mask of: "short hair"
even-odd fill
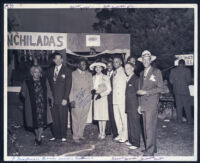
[[[133,67],[134,70],[136,67],[133,63],[129,62],[128,61],[125,65],[129,64],[129,65]]]
[[[116,55],[113,59],[114,62],[114,59],[119,59],[122,63],[122,61],[121,57],[117,56]]]
[[[180,59],[178,63],[180,65],[185,65],[185,60],[184,59]]]
[[[56,56],[61,56],[61,58],[63,58],[62,54],[57,52],[55,52],[53,56],[54,60]]]
[[[78,64],[80,64],[81,62],[85,62],[87,65],[87,59],[82,57],[80,59],[79,57]]]
[[[35,66],[35,65],[31,67],[30,70],[30,74],[32,75],[36,68],[37,69],[38,69],[41,75],[42,73],[42,68],[39,66]]]
[[[130,61],[131,58],[134,58],[135,60],[137,59],[133,56],[130,56],[127,58],[127,62]]]
[[[113,65],[113,61],[109,60],[108,59],[107,66],[109,63]]]

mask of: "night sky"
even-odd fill
[[[95,17],[95,13],[94,9],[12,9],[8,10],[8,15],[9,19],[13,20],[14,19],[17,25],[18,23],[20,27],[16,27],[15,31],[34,32],[60,32],[77,33],[81,32],[86,33],[94,32],[94,31],[92,26],[95,21],[97,21]]]

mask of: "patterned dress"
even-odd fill
[[[38,127],[37,125],[38,129],[40,127],[44,127],[45,123],[44,118],[45,115],[43,114],[45,114],[44,109],[44,102],[43,91],[40,80],[36,81],[34,81],[34,89],[35,93],[36,105],[36,115],[37,121]]]

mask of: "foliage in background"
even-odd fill
[[[194,10],[189,8],[183,9],[143,9],[96,9],[96,18],[99,20],[93,24],[93,28],[98,32],[115,33],[131,33],[131,54],[134,56],[139,57],[142,51],[146,49],[150,50],[152,53],[158,57],[157,63],[159,68],[166,68],[173,65],[174,59],[173,55],[180,54],[193,53],[194,49]]]

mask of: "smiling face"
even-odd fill
[[[33,77],[33,79],[38,80],[40,78],[41,74],[40,70],[38,68],[34,68],[31,73]]]
[[[61,55],[55,55],[54,60],[53,60],[56,65],[57,66],[61,65],[63,63],[63,59]]]
[[[151,65],[151,57],[143,57],[142,60],[144,67],[147,68]]]
[[[79,64],[79,69],[83,71],[87,70],[86,69],[86,62],[85,61],[81,61]]]
[[[107,65],[107,69],[109,73],[110,72],[113,70],[113,66],[111,62],[110,61]]]
[[[130,64],[126,64],[125,67],[125,71],[128,76],[132,74],[133,74],[134,70],[134,69]]]
[[[113,63],[113,67],[114,65],[115,69],[119,68],[122,64],[122,61],[118,58],[114,58]]]
[[[96,73],[99,74],[102,72],[103,68],[100,66],[96,66],[95,69]]]
[[[128,62],[133,63],[131,64],[135,64],[136,61],[135,58],[131,57]]]

